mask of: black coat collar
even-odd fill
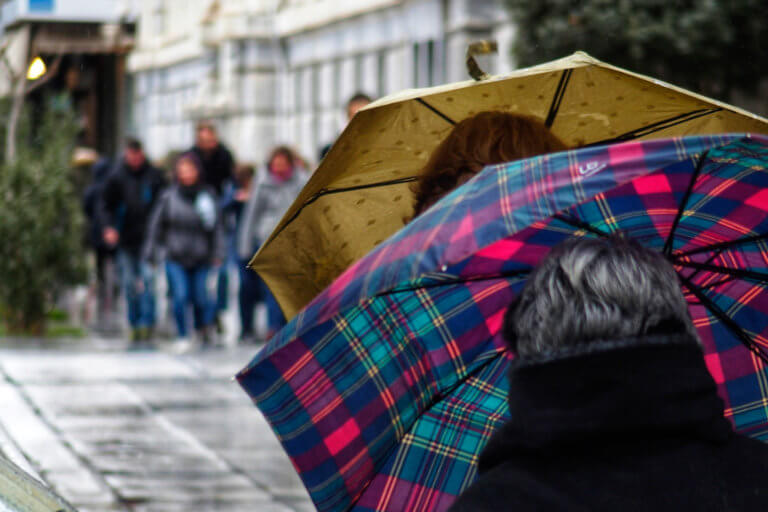
[[[723,403],[716,393],[716,386],[705,365],[700,347],[692,339],[677,335],[597,342],[537,359],[521,358],[512,362],[509,377],[510,382],[509,405],[512,419],[497,432],[481,455],[479,465],[481,473],[501,463],[511,454],[520,455],[555,456],[564,451],[590,450],[597,442],[604,445],[630,443],[634,440],[681,437],[697,437],[710,442],[725,442],[732,434],[731,426],[723,417]]]

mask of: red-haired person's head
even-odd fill
[[[267,170],[276,181],[280,182],[289,181],[295,172],[296,158],[296,154],[292,149],[286,146],[277,146],[271,151],[267,161]]]
[[[476,175],[486,166],[527,158],[547,153],[565,150],[567,146],[547,128],[543,122],[535,117],[492,111],[477,114],[458,123],[434,151],[426,165],[422,170],[413,188],[415,198],[414,207],[414,216],[418,216],[444,196]]]

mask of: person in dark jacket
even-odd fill
[[[358,111],[367,106],[374,100],[366,94],[361,92],[357,92],[349,99],[346,105],[346,113],[347,123],[349,123]],[[319,152],[319,160],[322,160],[330,150],[334,143],[329,143],[322,147]]]
[[[211,121],[203,120],[196,125],[196,133],[195,144],[191,150],[198,158],[202,165],[202,182],[215,190],[217,200],[224,198],[233,185],[235,165],[234,159],[228,148],[220,141],[216,127]],[[216,313],[226,310],[228,306],[228,276],[225,264],[219,268],[217,283]],[[226,236],[232,236],[231,232],[226,234],[227,226],[225,223],[224,227]],[[218,316],[215,320],[218,324]]]
[[[155,323],[154,275],[151,268],[141,263],[141,249],[145,239],[148,219],[154,205],[166,184],[161,172],[148,163],[141,144],[137,139],[127,139],[123,157],[107,179],[98,202],[98,219],[102,227],[102,237],[106,248],[117,248],[117,261],[120,271],[122,284],[127,300],[129,322],[132,330],[132,341],[136,343],[149,340]]]
[[[88,223],[87,230],[87,241],[89,246],[94,253],[96,262],[96,281],[99,324],[104,325],[106,319],[113,311],[114,300],[116,289],[114,275],[114,270],[115,247],[107,245],[102,236],[102,225],[99,218],[98,211],[105,184],[109,176],[112,163],[108,157],[101,157],[91,166],[92,180],[90,184],[85,190],[83,196],[83,209]]]
[[[213,189],[202,182],[202,166],[194,153],[189,152],[180,156],[175,165],[176,182],[162,196],[153,212],[143,253],[145,260],[151,263],[158,261],[160,249],[164,249],[167,275],[172,296],[173,310],[177,328],[179,348],[186,348],[189,344],[188,336],[187,305],[193,305],[194,325],[200,333],[204,344],[210,344],[210,327],[214,323],[215,303],[210,299],[207,288],[207,280],[212,268],[221,265],[225,256],[225,244],[221,214]]]
[[[196,127],[195,145],[189,150],[195,153],[201,164],[203,173],[201,179],[203,183],[213,188],[217,197],[221,197],[234,178],[235,162],[230,150],[220,141],[216,127],[211,121],[200,121]]]
[[[233,239],[234,259],[237,263],[239,274],[239,280],[238,301],[241,325],[239,341],[243,343],[255,343],[254,322],[254,310],[257,304],[263,299],[261,291],[262,286],[257,274],[248,267],[251,257],[259,247],[253,247],[244,255],[240,255],[237,246],[237,236]],[[256,186],[255,166],[251,164],[239,164],[235,171],[236,185],[222,202],[223,210],[234,218],[235,234],[237,235],[240,231],[246,207]]]
[[[534,271],[505,319],[504,335],[516,357],[511,363],[508,400],[512,419],[496,432],[479,457],[479,478],[453,505],[450,512],[549,511],[701,511],[756,512],[768,510],[768,445],[734,433],[703,357],[701,346],[673,267],[659,254],[627,241],[616,239],[568,241],[553,250]]]

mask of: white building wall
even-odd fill
[[[507,20],[501,0],[219,0],[219,8],[213,11],[205,0],[146,0],[142,5],[138,48],[128,65],[135,78],[133,132],[144,140],[151,157],[159,159],[170,151],[183,149],[192,143],[194,121],[204,117],[217,121],[223,138],[240,160],[262,162],[275,143],[295,146],[310,163],[316,163],[319,149],[336,138],[346,122],[344,108],[347,99],[357,91],[376,97],[409,88],[467,79],[464,58],[467,43],[481,38],[499,37],[500,56],[487,62],[491,72],[509,71],[513,64],[507,56],[515,33]]]
[[[122,19],[130,19],[137,15],[140,9],[139,0],[56,0],[49,2],[32,3],[28,0],[6,0],[0,3],[0,30],[4,29],[6,26],[25,21],[80,22],[114,23]]]

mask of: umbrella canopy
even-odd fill
[[[4,512],[76,512],[74,508],[50,489],[34,478],[4,456],[4,454],[0,454],[0,509]]]
[[[506,308],[532,268],[556,244],[570,236],[599,236],[620,231],[667,255],[677,269],[691,305],[690,310],[705,347],[706,360],[726,404],[726,413],[740,432],[768,439],[768,339],[768,255],[768,138],[743,136],[704,136],[598,146],[487,168],[351,267],[289,323],[237,377],[265,415],[291,458],[319,510],[442,510],[475,479],[477,456],[492,432],[507,418],[505,369],[510,357],[498,335]]]
[[[768,121],[744,111],[651,78],[616,68],[580,52],[569,57],[480,82],[470,81],[432,88],[406,91],[375,102],[355,116],[251,264],[266,281],[289,319],[347,268],[403,226],[412,215],[413,200],[410,185],[433,151],[457,122],[480,112],[492,110],[532,115],[546,121],[556,135],[573,147],[611,141],[732,132],[768,133]]]

